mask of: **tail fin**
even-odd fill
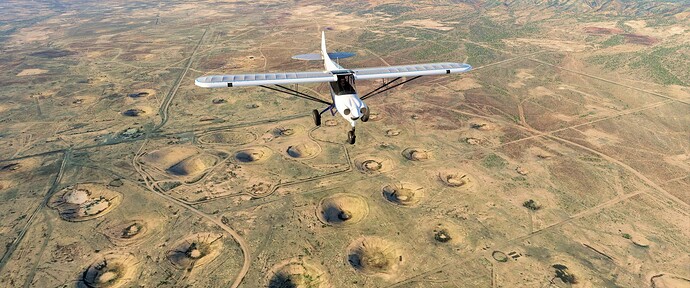
[[[327,71],[342,70],[343,68],[339,65],[332,61],[329,56],[326,48],[325,31],[322,31],[322,32],[321,53],[324,61],[324,66]]]

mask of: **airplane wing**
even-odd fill
[[[454,73],[466,72],[472,69],[470,65],[462,63],[428,63],[424,64],[407,65],[397,66],[375,67],[370,68],[352,69],[354,72],[355,79],[360,80],[386,78],[391,78],[417,76],[440,75]]]
[[[332,82],[337,80],[337,76],[329,72],[314,71],[316,72],[298,72],[276,73],[247,74],[229,75],[219,75],[203,76],[196,79],[195,84],[200,87],[209,88],[229,87],[248,86],[271,85],[309,83]]]

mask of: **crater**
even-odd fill
[[[168,251],[167,257],[176,268],[189,270],[206,264],[212,261],[219,255],[223,245],[222,242],[223,235],[219,233],[198,233],[189,236],[175,243],[172,250]]]
[[[477,145],[481,144],[482,141],[480,139],[471,137],[467,137],[469,138],[465,138],[465,142],[470,145]]]
[[[242,163],[254,163],[259,162],[268,158],[271,153],[269,149],[262,147],[257,147],[255,148],[249,148],[238,151],[235,153],[234,158],[238,161]]]
[[[492,257],[493,259],[499,262],[507,262],[509,258],[508,259],[508,255],[501,251],[495,251],[492,253]]]
[[[287,155],[292,158],[298,158],[305,159],[312,158],[318,155],[321,151],[321,146],[314,142],[305,142],[298,144],[289,146],[286,150]]]
[[[375,157],[363,156],[365,157],[360,157],[354,160],[356,168],[361,172],[367,174],[372,174],[385,172],[389,171],[392,167],[392,162],[388,159]]]
[[[445,185],[449,187],[461,187],[466,188],[471,187],[474,183],[473,178],[468,174],[462,173],[462,172],[446,170],[447,171],[442,171],[438,173],[439,180]]]
[[[84,203],[90,199],[90,193],[88,190],[82,189],[75,189],[67,192],[63,195],[63,201],[69,204],[74,204],[78,205]]]
[[[167,169],[167,172],[173,175],[178,176],[193,177],[191,178],[197,177],[205,173],[212,167],[216,164],[218,159],[212,155],[204,154],[200,154],[191,156],[175,164]]]
[[[407,148],[402,151],[402,155],[407,159],[413,161],[425,161],[430,159],[432,154],[428,151],[420,148]]]
[[[300,134],[306,130],[303,126],[294,124],[290,124],[290,125],[281,126],[273,128],[270,132],[269,134],[273,137],[288,137]]]
[[[401,134],[401,130],[399,129],[389,129],[385,131],[386,135],[386,136],[391,137],[399,136]]]
[[[136,92],[130,93],[129,92],[128,97],[133,98],[143,98],[155,95],[155,90],[149,89],[143,89],[143,90]]]
[[[125,110],[120,113],[124,116],[133,117],[138,117],[151,114],[151,109],[148,107],[140,106],[142,107],[136,107]]]
[[[490,131],[495,129],[495,125],[492,123],[481,121],[473,121],[470,125],[471,128],[474,129],[482,131]]]
[[[112,242],[117,245],[130,245],[134,243],[138,242],[143,239],[148,232],[148,225],[146,221],[142,220],[133,220],[131,221],[123,222],[110,227],[106,228],[103,234]]]
[[[282,262],[276,265],[267,273],[268,277],[267,287],[272,288],[320,288],[333,287],[329,284],[327,275],[322,268],[308,259],[300,258],[293,258]]]
[[[403,259],[403,257],[396,245],[382,238],[376,237],[361,237],[350,244],[347,249],[347,255],[349,264],[357,271],[367,275],[376,275],[383,276],[390,279],[397,271]]]
[[[317,207],[316,213],[318,218],[322,223],[330,225],[336,225],[353,224],[359,222],[368,215],[369,209],[368,205],[362,197],[354,194],[346,193],[339,193],[322,199]]]
[[[121,254],[111,253],[99,257],[99,259],[93,262],[82,274],[76,286],[81,288],[104,287],[113,288],[118,287],[123,287],[134,279],[136,279],[137,262],[135,257],[131,254]]]
[[[105,185],[90,183],[83,183],[72,186],[69,186],[54,195],[48,205],[52,208],[57,210],[60,215],[64,220],[76,222],[90,220],[105,215],[120,204],[122,197],[120,193],[111,190]]]
[[[371,112],[369,116],[369,121],[379,121],[384,118],[383,117],[380,113],[376,112]]]
[[[394,185],[387,185],[383,187],[382,192],[383,197],[389,202],[397,205],[406,206],[412,206],[418,203],[423,197],[423,187],[410,183],[402,182]]]
[[[249,132],[231,131],[223,131],[219,132],[214,132],[202,135],[196,139],[201,144],[213,144],[226,145],[237,146],[247,144],[257,139],[256,135]]]
[[[440,245],[451,245],[455,246],[463,242],[465,234],[461,232],[462,230],[455,224],[451,222],[442,220],[434,225],[428,230],[426,230],[429,236],[431,241]]]
[[[333,127],[338,125],[338,122],[336,120],[332,119],[329,119],[324,121],[324,125],[329,127]]]

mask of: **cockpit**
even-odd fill
[[[341,74],[337,76],[337,82],[330,82],[331,89],[332,89],[335,95],[341,95],[354,94],[356,93],[355,86],[355,80],[353,74]]]

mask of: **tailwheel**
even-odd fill
[[[355,138],[356,140],[355,131],[353,130],[349,131],[348,132],[348,138],[347,142],[350,144],[355,144]]]
[[[321,115],[317,109],[314,109],[312,112],[312,117],[314,121],[315,126],[321,126]]]

